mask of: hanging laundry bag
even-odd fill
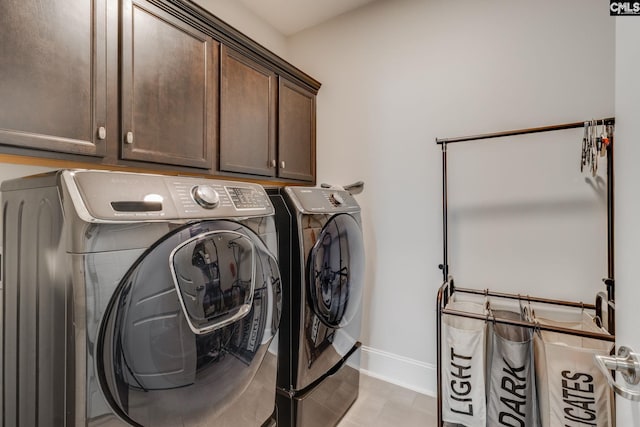
[[[486,427],[485,360],[486,324],[484,320],[480,320],[444,315],[442,326],[442,398],[443,421],[470,427]],[[483,305],[477,303],[452,301],[447,305],[448,309],[463,311],[484,315],[485,311]]]
[[[490,322],[488,331],[489,339],[487,374],[487,426],[530,427],[536,427],[540,426],[535,386],[535,380],[533,360],[533,335],[531,329],[527,328]],[[491,315],[499,318],[513,320],[522,320],[520,314],[509,311],[499,310],[492,310]]]
[[[534,343],[536,372],[541,420],[543,427],[556,427],[560,426],[573,427],[587,426],[600,427],[613,427],[613,395],[605,377],[595,364],[594,354],[609,355],[613,347],[613,343],[601,340],[545,331],[535,332]],[[577,322],[556,322],[546,319],[536,319],[543,324],[602,333],[607,332],[597,327],[589,315],[583,313]]]

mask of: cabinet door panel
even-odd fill
[[[275,149],[276,131],[276,112],[277,90],[275,73],[223,45],[221,49],[221,82],[220,105],[221,111],[220,122],[220,170],[266,176],[274,176],[276,155]]]
[[[279,83],[279,142],[278,147],[279,161],[278,177],[307,181],[315,181],[315,146],[316,142],[315,113],[315,95],[281,77]]]
[[[1,0],[0,5],[0,104],[0,144],[63,152],[102,156],[105,152],[104,140],[98,137],[98,128],[106,125],[106,0],[76,0],[54,1],[24,0]]]
[[[125,0],[123,34],[123,65],[122,92],[123,134],[122,155],[124,159],[206,168],[210,168],[216,132],[216,112],[215,107],[217,72],[215,66],[217,62],[217,44],[211,37],[146,2]]]

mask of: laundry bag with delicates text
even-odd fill
[[[613,394],[604,375],[598,368],[594,360],[594,354],[609,355],[613,347],[613,343],[601,340],[545,331],[535,333],[534,340],[536,372],[542,427],[613,427]],[[582,312],[581,318],[574,322],[558,322],[546,319],[537,319],[541,324],[545,324],[594,332],[607,333],[602,329],[597,327],[590,316]]]

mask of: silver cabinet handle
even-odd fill
[[[106,139],[106,129],[104,126],[100,126],[98,129],[98,139],[102,140]]]
[[[283,170],[286,166],[285,161],[283,160],[280,165]]]
[[[619,372],[625,381],[631,385],[637,385],[640,381],[640,363],[638,360],[638,355],[629,348],[624,346],[620,346],[617,357],[615,356],[594,355],[597,365],[605,376],[609,384],[613,389],[615,393],[626,399],[634,401],[640,401],[640,390],[634,390],[623,385],[618,384],[612,376],[610,372],[611,370]]]
[[[275,159],[273,159],[269,162],[270,166],[270,167],[275,168],[277,164]]]
[[[125,140],[127,144],[132,144],[134,140],[133,132],[130,131],[126,133],[126,135]]]

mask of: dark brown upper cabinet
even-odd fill
[[[278,150],[278,177],[306,181],[314,181],[315,177],[316,115],[315,102],[316,96],[311,92],[291,82],[284,78],[280,77],[279,82]]]
[[[282,77],[278,77],[275,72],[257,63],[245,55],[222,44],[221,49],[221,62],[219,170],[223,172],[231,172],[302,181],[315,181],[315,94],[308,90]]]
[[[280,183],[307,183],[315,181],[315,99],[320,83],[314,79],[189,0],[0,0],[0,153],[69,160],[77,163],[77,167],[133,167],[163,171],[176,171],[206,175],[213,174]]]
[[[276,144],[277,90],[278,92],[277,77],[275,73],[238,52],[222,44],[221,49],[220,88],[220,118],[219,171],[240,173],[272,177],[276,175]]]
[[[121,73],[122,124],[121,155],[123,159],[211,169],[217,131],[217,119],[218,43],[208,35],[144,0],[123,0],[122,19],[122,46]]]
[[[103,156],[105,152],[106,122],[106,0],[76,0],[54,1],[28,0],[1,0],[0,5],[0,87],[0,144],[66,153]]]

